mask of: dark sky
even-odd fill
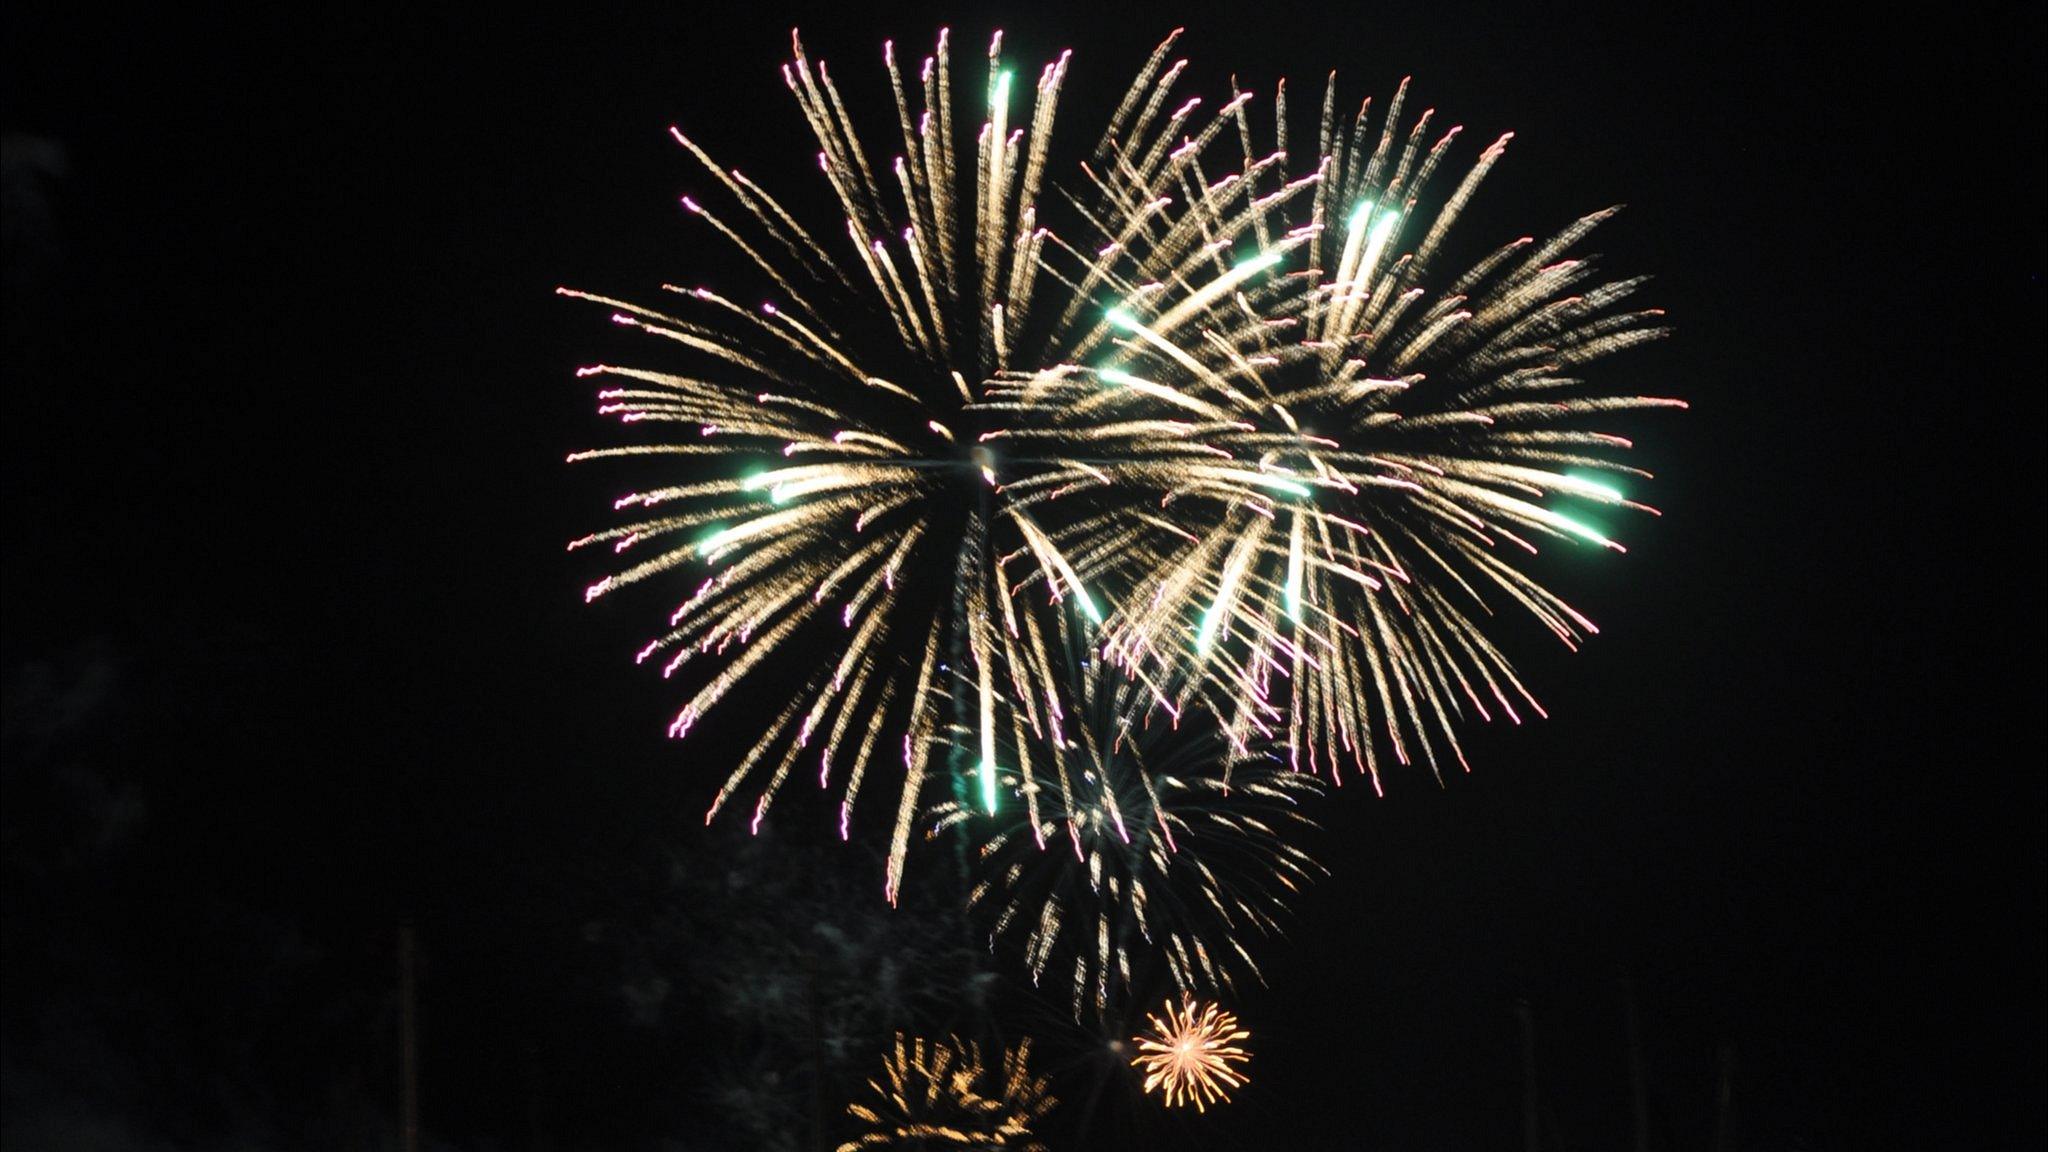
[[[1171,1128],[1189,1146],[1510,1148],[1520,1135],[1517,999],[1532,1006],[1551,1147],[1625,1147],[1630,1129],[1623,976],[1639,1006],[1657,1147],[1705,1148],[1720,1048],[1731,1050],[1737,1148],[2040,1147],[2045,1128],[2042,660],[2044,116],[2042,8],[2016,3],[1837,18],[1605,4],[1492,12],[1427,4],[857,11],[840,6],[575,5],[525,23],[343,8],[125,17],[25,1],[4,15],[8,198],[3,651],[9,706],[6,1068],[11,1112],[10,1147],[60,1146],[61,1117],[117,1113],[133,1147],[198,1147],[254,1122],[164,1102],[207,1087],[208,1064],[278,1060],[314,1084],[336,1051],[384,1052],[388,1017],[353,1035],[319,1005],[261,992],[285,937],[353,984],[388,979],[391,925],[411,916],[424,941],[425,1126],[450,1148],[654,1146],[653,1120],[594,1119],[598,1105],[697,1076],[689,1043],[614,1044],[578,945],[594,901],[653,916],[614,881],[649,837],[709,838],[698,818],[722,774],[720,748],[661,741],[671,701],[627,659],[646,616],[580,603],[590,573],[561,544],[605,522],[617,479],[561,463],[606,436],[573,369],[614,344],[601,316],[552,295],[557,284],[631,295],[698,274],[677,196],[702,183],[664,131],[681,123],[734,164],[799,181],[811,152],[776,72],[794,22],[843,83],[878,91],[880,40],[922,45],[947,21],[969,55],[999,25],[1019,61],[1077,49],[1073,120],[1178,24],[1199,92],[1341,69],[1358,97],[1415,76],[1415,96],[1482,138],[1518,133],[1463,230],[1502,240],[1616,201],[1630,206],[1592,245],[1616,271],[1649,271],[1676,338],[1598,366],[1596,379],[1693,403],[1637,427],[1661,519],[1631,526],[1629,555],[1571,572],[1565,587],[1604,629],[1583,653],[1554,652],[1532,628],[1507,639],[1554,718],[1474,736],[1469,777],[1396,776],[1386,800],[1349,788],[1326,809],[1329,882],[1303,899],[1291,938],[1269,949],[1271,984],[1239,1005],[1258,1036],[1254,1086],[1214,1125]],[[92,1033],[111,1062],[64,1055],[66,1020],[112,1020],[128,980],[150,984],[154,1015]]]

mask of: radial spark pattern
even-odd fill
[[[1454,150],[1457,127],[1433,136],[1433,111],[1404,122],[1405,81],[1373,131],[1370,100],[1347,125],[1337,115],[1334,76],[1323,101],[1317,148],[1288,151],[1283,83],[1273,151],[1256,154],[1252,119],[1238,106],[1254,257],[1233,314],[1192,319],[1134,296],[1116,315],[1118,354],[1099,362],[1097,375],[1156,390],[1161,373],[1175,377],[1174,403],[1206,413],[1216,429],[1204,442],[1259,479],[1248,496],[1182,485],[1163,495],[1178,511],[1152,520],[1153,544],[1137,583],[1120,591],[1113,647],[1131,665],[1201,660],[1232,685],[1226,724],[1241,735],[1283,727],[1296,763],[1342,776],[1347,760],[1379,783],[1383,751],[1406,764],[1417,749],[1434,768],[1444,750],[1461,762],[1454,722],[1542,711],[1487,633],[1496,605],[1517,605],[1571,646],[1595,626],[1526,571],[1522,561],[1549,543],[1621,550],[1604,521],[1624,509],[1653,512],[1624,493],[1648,474],[1614,459],[1631,444],[1595,422],[1628,409],[1684,406],[1678,401],[1590,390],[1576,375],[1587,363],[1663,334],[1659,311],[1626,308],[1642,278],[1604,279],[1573,249],[1614,210],[1592,213],[1547,240],[1517,239],[1456,274],[1437,270],[1448,233],[1508,144],[1503,135],[1445,192],[1430,181]],[[1188,372],[1177,351],[1198,341],[1227,351],[1224,371]],[[1306,177],[1284,174],[1305,159]]]
[[[663,309],[578,293],[671,349],[674,366],[584,368],[604,381],[601,409],[653,437],[575,457],[628,457],[660,478],[616,502],[633,520],[572,545],[609,544],[627,566],[590,587],[590,599],[657,576],[685,589],[666,629],[639,654],[688,684],[670,731],[680,737],[762,667],[778,662],[797,685],[715,797],[712,814],[752,782],[756,823],[810,749],[819,786],[841,790],[841,835],[876,756],[902,758],[886,889],[893,900],[936,747],[954,726],[972,734],[964,764],[985,812],[998,807],[996,743],[1023,729],[1043,739],[1061,705],[1046,689],[1057,682],[1029,618],[1054,602],[1094,623],[1108,610],[1092,585],[1151,554],[1129,548],[1152,530],[1130,508],[1165,491],[1201,492],[1227,502],[1250,499],[1272,480],[1209,442],[1221,410],[1174,387],[1230,368],[1236,349],[1204,339],[1173,345],[1172,333],[1237,324],[1241,286],[1306,240],[1288,239],[1236,262],[1263,210],[1237,175],[1209,184],[1200,161],[1234,130],[1244,97],[1206,114],[1195,99],[1167,109],[1182,64],[1166,65],[1171,39],[1140,69],[1091,156],[1055,188],[1048,154],[1068,57],[1044,67],[1024,104],[996,36],[970,114],[987,113],[971,136],[960,132],[947,35],[909,82],[884,50],[902,154],[887,166],[873,162],[829,73],[797,44],[783,75],[814,137],[839,218],[815,232],[746,175],[718,167],[681,131],[675,139],[707,171],[724,207],[685,197],[684,207],[741,255],[772,300],[752,308],[713,288],[676,289]],[[1128,307],[1140,307],[1172,370],[1145,381],[1091,364],[1119,360]],[[1131,666],[1156,693],[1175,674]],[[972,687],[948,692],[946,678],[964,670]]]
[[[1679,401],[1608,393],[1580,382],[1583,365],[1663,333],[1658,311],[1626,308],[1641,279],[1604,280],[1575,248],[1610,212],[1593,213],[1544,242],[1521,238],[1447,276],[1437,269],[1453,227],[1504,150],[1502,136],[1447,191],[1432,182],[1459,135],[1404,116],[1405,84],[1382,115],[1337,116],[1335,81],[1325,92],[1315,148],[1288,148],[1285,86],[1276,94],[1271,145],[1257,148],[1249,91],[1214,108],[1176,97],[1170,37],[1136,75],[1085,163],[1056,162],[1051,134],[1069,59],[1046,65],[1027,99],[993,40],[976,96],[960,102],[945,35],[909,81],[884,49],[901,155],[875,164],[831,76],[797,44],[783,75],[815,140],[835,214],[814,232],[759,185],[676,133],[720,199],[683,205],[738,255],[767,301],[752,308],[713,288],[676,289],[666,310],[584,295],[673,352],[662,368],[597,366],[605,411],[654,436],[579,456],[627,457],[658,479],[617,502],[631,520],[576,544],[609,544],[625,566],[588,589],[592,598],[656,577],[681,591],[668,628],[640,653],[686,685],[671,731],[680,737],[744,682],[791,684],[711,804],[713,814],[746,789],[756,823],[809,753],[820,788],[839,790],[842,836],[871,765],[899,757],[886,889],[893,900],[931,775],[950,772],[985,817],[1020,801],[1032,829],[1087,808],[1064,783],[1054,815],[1027,750],[1065,748],[1066,679],[1047,638],[1071,623],[1169,717],[1211,711],[1239,760],[1276,741],[1297,767],[1380,779],[1383,758],[1457,759],[1460,720],[1541,712],[1489,632],[1496,608],[1513,605],[1574,646],[1594,625],[1532,575],[1525,558],[1551,544],[1619,549],[1603,518],[1640,505],[1624,489],[1648,475],[1616,460],[1630,442],[1595,421]]]
[[[846,1111],[866,1129],[858,1138],[839,1145],[839,1152],[912,1147],[931,1148],[1013,1149],[1019,1152],[1041,1152],[1046,1147],[1032,1135],[1032,1128],[1055,1104],[1045,1078],[1032,1075],[1028,1067],[1029,1039],[1004,1052],[999,1070],[985,1067],[978,1045],[953,1038],[943,1042],[897,1035],[893,1052],[884,1059],[882,1075],[869,1081],[870,1099],[850,1105]]]
[[[1192,1103],[1200,1113],[1211,1104],[1228,1102],[1230,1092],[1249,1082],[1241,1067],[1249,1061],[1249,1053],[1237,1045],[1251,1034],[1239,1026],[1235,1015],[1209,1003],[1186,999],[1178,1004],[1168,1002],[1161,1013],[1149,1016],[1150,1031],[1133,1038],[1140,1054],[1132,1062],[1145,1073],[1144,1092],[1159,1091],[1168,1108]]]

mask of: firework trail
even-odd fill
[[[952,1038],[943,1043],[897,1035],[893,1052],[884,1059],[882,1076],[870,1080],[871,1100],[848,1105],[848,1113],[868,1128],[862,1135],[839,1146],[839,1152],[909,1147],[952,1147],[1043,1152],[1045,1145],[1034,1138],[1031,1129],[1055,1104],[1044,1077],[1032,1075],[1028,1067],[1030,1040],[1004,1051],[999,1070],[986,1068],[978,1045]]]
[[[1216,1006],[1186,998],[1179,1003],[1168,1002],[1161,1013],[1149,1016],[1150,1031],[1132,1038],[1140,1053],[1131,1063],[1145,1072],[1144,1092],[1159,1089],[1168,1108],[1191,1103],[1202,1113],[1210,1104],[1228,1102],[1230,1092],[1249,1082],[1241,1067],[1249,1061],[1249,1053],[1237,1045],[1251,1034],[1239,1026],[1237,1016]]]
[[[964,798],[934,806],[933,838],[958,829],[974,843],[969,904],[987,924],[991,944],[1019,959],[1035,985],[1070,979],[1073,1017],[1105,1017],[1136,990],[1153,986],[1155,956],[1175,992],[1228,991],[1242,975],[1262,978],[1247,945],[1277,931],[1286,900],[1323,871],[1296,840],[1314,824],[1300,809],[1322,787],[1315,777],[1294,771],[1269,748],[1241,758],[1206,714],[1176,725],[1144,687],[1095,660],[1075,668],[1066,736],[1045,742],[1003,746],[1002,788],[1024,798],[1003,808],[1004,819],[987,820]]]
[[[661,339],[675,367],[590,366],[581,372],[602,378],[601,411],[656,436],[571,457],[627,457],[664,475],[616,503],[634,519],[571,545],[609,545],[626,566],[588,588],[589,599],[659,576],[688,589],[664,631],[639,654],[690,685],[670,732],[679,737],[764,665],[794,665],[801,683],[719,790],[707,820],[751,782],[756,824],[810,749],[821,788],[839,788],[841,836],[876,756],[903,759],[885,891],[896,898],[912,823],[951,720],[964,718],[979,756],[960,750],[986,813],[998,807],[996,744],[1021,732],[1057,741],[1053,664],[1029,618],[1047,612],[1101,622],[1100,581],[1132,586],[1142,565],[1163,559],[1131,504],[1174,488],[1232,503],[1254,499],[1271,479],[1208,442],[1223,426],[1218,407],[1177,387],[1230,370],[1237,352],[1209,341],[1172,346],[1173,370],[1141,382],[1112,365],[1136,307],[1155,329],[1229,327],[1243,306],[1241,286],[1311,237],[1264,240],[1249,259],[1234,259],[1270,206],[1251,197],[1249,173],[1209,182],[1199,158],[1227,142],[1248,94],[1209,112],[1194,98],[1168,108],[1183,63],[1168,64],[1171,36],[1136,75],[1089,159],[1055,190],[1047,154],[1068,56],[1044,67],[1024,104],[995,36],[972,111],[987,113],[964,148],[947,34],[907,81],[890,46],[884,52],[902,152],[887,166],[871,159],[825,66],[795,48],[782,73],[814,137],[839,218],[815,232],[742,172],[721,168],[679,130],[674,138],[710,175],[724,207],[685,198],[684,207],[755,266],[774,298],[753,308],[710,288],[676,288],[664,309],[563,290],[612,309],[614,321]],[[1131,672],[1165,701],[1174,673],[1131,664]],[[972,691],[948,691],[947,679],[965,669]],[[1294,198],[1315,176],[1276,193]]]
[[[1594,426],[1596,418],[1632,409],[1685,406],[1679,401],[1590,391],[1575,374],[1584,364],[1664,334],[1659,311],[1624,308],[1643,278],[1604,280],[1573,248],[1614,209],[1589,214],[1545,242],[1521,237],[1454,276],[1436,274],[1445,238],[1510,139],[1487,146],[1446,196],[1430,188],[1460,129],[1432,134],[1433,111],[1404,122],[1405,81],[1373,131],[1370,100],[1343,125],[1332,76],[1306,178],[1287,175],[1285,82],[1276,97],[1276,149],[1261,157],[1243,104],[1234,112],[1252,212],[1237,223],[1256,237],[1259,268],[1237,286],[1237,309],[1195,316],[1135,299],[1115,313],[1120,357],[1099,361],[1098,373],[1152,389],[1170,374],[1176,402],[1215,421],[1205,445],[1230,457],[1216,467],[1255,473],[1234,492],[1182,483],[1163,488],[1149,543],[1125,545],[1146,570],[1119,593],[1109,650],[1131,668],[1199,663],[1228,683],[1223,722],[1238,742],[1283,728],[1294,765],[1342,776],[1346,760],[1379,784],[1384,754],[1408,764],[1417,749],[1436,772],[1440,750],[1462,762],[1455,722],[1542,711],[1486,632],[1496,605],[1519,606],[1571,647],[1597,628],[1521,566],[1544,540],[1622,550],[1594,517],[1619,510],[1656,511],[1626,497],[1624,483],[1649,475],[1614,459],[1631,442]],[[1198,343],[1222,354],[1227,371],[1189,372],[1183,350]]]

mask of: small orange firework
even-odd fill
[[[1146,1069],[1145,1092],[1162,1086],[1165,1103],[1169,1108],[1191,1101],[1200,1113],[1210,1103],[1228,1102],[1228,1090],[1244,1086],[1249,1080],[1237,1067],[1249,1061],[1249,1053],[1235,1044],[1251,1034],[1239,1026],[1235,1014],[1185,997],[1179,1006],[1169,1002],[1162,1014],[1148,1016],[1152,1033],[1133,1038],[1141,1053],[1132,1064]]]
[[[908,1147],[954,1148],[1046,1152],[1046,1147],[1030,1130],[1057,1102],[1047,1091],[1048,1080],[1029,1071],[1030,1039],[1002,1051],[999,1069],[985,1065],[979,1044],[952,1038],[942,1042],[897,1034],[893,1053],[885,1058],[882,1078],[869,1080],[872,1100],[850,1104],[846,1112],[867,1127],[863,1135],[839,1145],[837,1152],[857,1152]]]

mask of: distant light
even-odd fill
[[[1623,502],[1625,498],[1624,493],[1612,485],[1573,474],[1563,474],[1558,478],[1557,485],[1563,490],[1615,503]]]
[[[1375,209],[1379,207],[1374,201],[1361,202],[1350,218],[1349,228],[1354,231],[1365,227],[1370,220],[1370,231],[1367,238],[1369,243],[1383,242],[1399,220],[1400,213],[1397,209],[1389,208],[1381,210],[1377,219],[1372,219]]]
[[[1251,478],[1252,482],[1258,485],[1293,495],[1307,497],[1312,491],[1306,486],[1294,481],[1264,473],[1254,473]]]
[[[1592,542],[1608,547],[1619,547],[1615,542],[1591,526],[1567,516],[1553,513],[1559,523],[1572,532]]]
[[[1202,615],[1196,642],[1197,652],[1206,655],[1211,646],[1216,628],[1220,620],[1223,605],[1220,599],[1210,606]]]
[[[1284,258],[1284,254],[1278,251],[1269,251],[1235,265],[1231,271],[1236,274],[1247,275],[1278,264]]]
[[[1075,591],[1085,614],[1092,622],[1098,625],[1103,624],[1103,615],[1085,589],[1076,586]]]

